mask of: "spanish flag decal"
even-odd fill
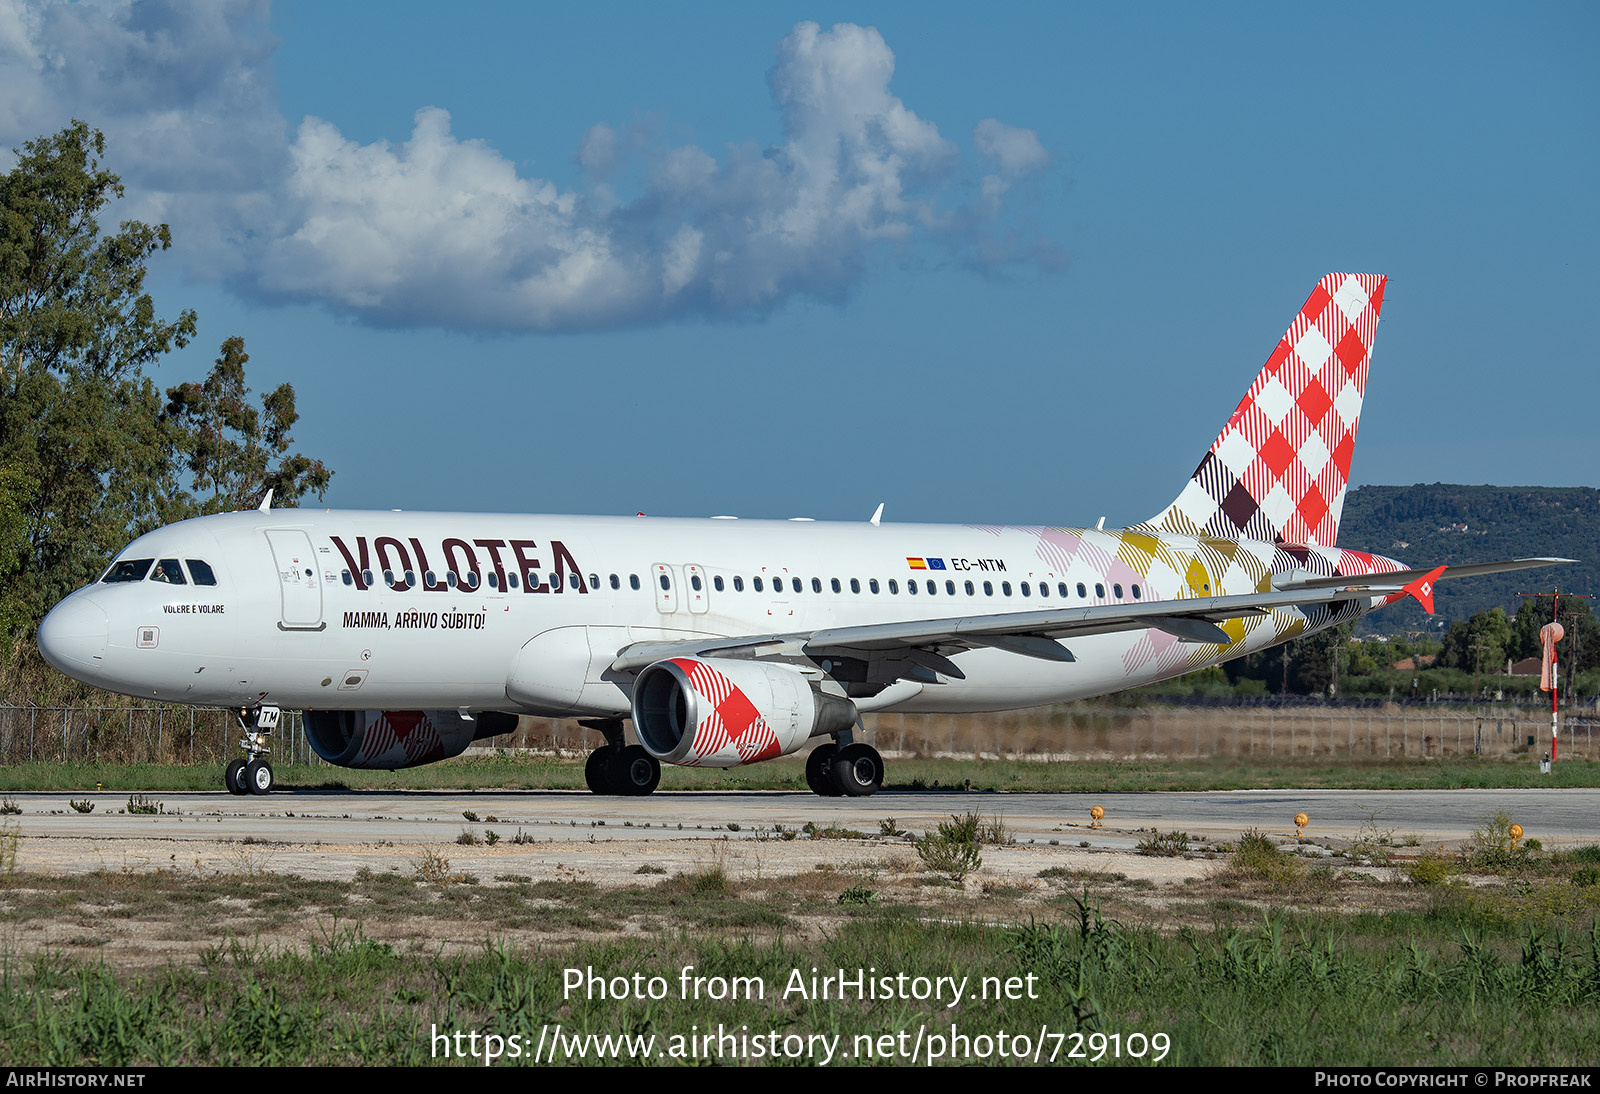
[[[913,570],[927,570],[928,566],[923,558],[913,558],[907,557],[908,567]]]

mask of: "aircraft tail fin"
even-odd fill
[[[1387,278],[1381,275],[1328,274],[1318,284],[1177,499],[1144,526],[1179,534],[1335,547],[1374,336]]]

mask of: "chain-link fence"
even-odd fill
[[[1309,757],[1406,758],[1475,755],[1494,757],[1549,751],[1549,709],[1509,704],[1453,707],[1440,704],[1200,706],[1150,704],[1139,708],[1087,702],[1022,711],[987,714],[869,714],[863,718],[868,737],[880,750],[901,755],[1073,759],[1220,757],[1305,758]],[[168,706],[95,706],[52,708],[0,704],[0,762],[224,763],[238,754],[240,731],[232,710]],[[569,720],[523,717],[516,731],[475,746],[579,756],[601,744],[600,735]],[[274,764],[323,764],[307,744],[299,712],[286,711],[271,741]],[[1562,713],[1562,757],[1595,757],[1596,711],[1584,709]]]

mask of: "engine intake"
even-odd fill
[[[775,758],[795,751],[811,737],[843,731],[855,724],[857,712],[850,700],[823,693],[798,671],[780,664],[731,659],[686,657],[659,661],[641,671],[633,689],[632,716],[641,745],[662,762],[691,766],[730,767]]]

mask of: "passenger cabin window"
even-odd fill
[[[888,590],[890,594],[897,594],[899,590],[897,582],[895,579],[889,579],[888,584]]]
[[[698,574],[691,574],[690,581],[691,586],[694,591],[701,591],[702,587],[702,580]]]
[[[347,586],[353,586],[354,582],[353,576],[349,570],[346,569],[341,572],[342,583]],[[196,583],[199,584],[198,577]]]
[[[144,579],[154,560],[149,558],[136,560],[124,560],[114,563],[102,579],[103,583],[137,582]]]
[[[451,588],[457,588],[459,583],[457,575],[452,571],[446,573],[446,584]]]
[[[499,590],[497,573],[491,572],[488,576],[487,581],[491,589]]]
[[[217,582],[213,570],[206,561],[195,559],[188,559],[186,562],[193,580],[194,584],[202,586],[215,586]],[[347,570],[345,576],[345,584],[351,584],[351,576]]]
[[[1063,582],[1058,584],[1058,598],[1064,600],[1068,599],[1069,595],[1069,592],[1067,584]]]
[[[469,571],[465,581],[466,586],[471,590],[476,590],[481,582],[477,571]]]
[[[629,576],[630,589],[637,591],[641,586],[640,578],[635,574]]]
[[[742,577],[736,575],[733,579],[733,587],[736,592],[740,592],[744,591],[744,581]]]
[[[1012,595],[1012,588],[1010,582],[1002,582],[1001,585],[1002,592],[1004,596],[1009,597]]]
[[[600,587],[600,580],[598,574],[593,573],[589,575],[589,584],[591,591],[597,591]]]
[[[814,577],[811,580],[811,584],[814,592],[819,593],[822,591],[822,587],[820,578]]]
[[[869,579],[868,588],[873,595],[879,594],[880,589],[878,579]]]
[[[853,594],[859,594],[861,591],[861,585],[859,579],[851,578],[850,583],[851,590]]]
[[[1087,598],[1087,590],[1085,584],[1080,582],[1076,587],[1077,594],[1079,598]]]
[[[1120,600],[1123,596],[1123,587],[1118,583],[1113,585],[1114,597]]]
[[[364,569],[362,572],[362,577],[363,583],[370,588],[374,583],[374,577],[373,572],[369,569]]]
[[[955,584],[953,580],[947,580],[945,584],[946,586],[946,591],[948,595],[955,595]]]
[[[1027,582],[1020,582],[1020,588],[1021,594],[1025,597],[1031,596],[1031,585]]]
[[[670,591],[670,579],[668,575],[662,574],[659,579],[660,586],[663,591]]]
[[[801,593],[803,590],[801,579],[795,577],[791,579],[792,581],[792,588],[795,593]]]
[[[614,590],[620,590],[620,580],[617,574],[614,573],[609,575],[609,585]]]
[[[1141,599],[1141,590],[1139,584],[1132,584],[1131,589],[1132,595],[1134,599]]]
[[[975,587],[973,581],[967,580],[964,584],[966,595],[971,596],[975,595]]]
[[[988,596],[992,596],[994,591],[992,582],[988,581],[983,581],[983,587],[984,595]]]
[[[763,592],[763,578],[756,576],[752,580],[754,592]]]
[[[1095,594],[1097,598],[1105,598],[1105,588],[1103,584],[1097,583],[1095,586]]]
[[[177,559],[172,559],[163,559],[158,562],[150,576],[150,580],[172,584],[188,584]]]
[[[916,581],[914,580],[908,580],[906,584],[906,590],[909,595],[916,595],[918,590]]]
[[[518,588],[518,577],[516,573],[509,573],[507,576],[507,582],[508,588],[513,589]]]
[[[831,588],[833,592],[837,594],[842,592],[842,587],[840,579],[836,578],[831,579]]]
[[[723,592],[725,588],[724,580],[722,576],[718,575],[713,577],[713,587],[715,591]]]

